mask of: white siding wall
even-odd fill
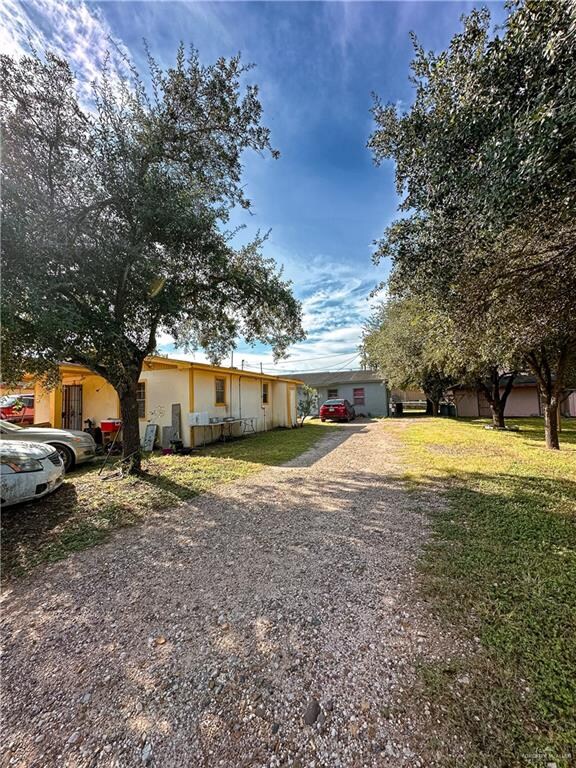
[[[535,416],[539,416],[539,409],[538,396],[536,388],[527,386],[513,389],[509,396],[506,404],[505,415],[506,418],[518,418]],[[463,390],[455,392],[455,401],[457,412],[457,416],[467,418],[479,418],[478,396],[476,390]]]
[[[511,391],[506,404],[505,417],[512,418],[536,416],[540,416],[539,402],[538,393],[536,387],[520,387]]]
[[[293,426],[296,422],[296,386],[285,382],[243,375],[225,371],[221,373],[185,368],[184,369],[143,370],[139,381],[146,383],[145,416],[140,419],[140,434],[142,438],[148,423],[158,424],[157,439],[161,441],[162,427],[172,426],[172,404],[179,404],[181,409],[181,438],[185,446],[202,443],[204,439],[202,428],[196,428],[194,437],[188,423],[188,414],[192,407],[195,412],[207,412],[210,417],[254,417],[256,432],[283,426]],[[82,419],[91,418],[98,426],[103,419],[118,418],[120,414],[118,398],[112,386],[99,376],[81,374],[64,376],[64,384],[81,384],[83,389],[83,408]],[[34,388],[35,396],[35,419],[38,423],[51,421],[51,401],[54,397],[54,392],[46,392],[37,383]],[[224,405],[216,405],[215,381],[217,377],[226,380],[226,401]],[[268,382],[268,404],[262,404],[262,381]],[[241,434],[240,425],[234,425],[234,434]],[[206,441],[210,439],[210,429],[205,429]],[[219,436],[219,430],[213,429],[214,440]],[[30,385],[26,391],[33,391]]]
[[[86,376],[81,383],[82,387],[82,420],[90,419],[99,425],[102,420],[110,418],[118,418],[120,413],[119,402],[117,395],[112,385],[102,378],[96,375]],[[63,383],[69,383],[66,378]]]
[[[296,422],[289,419],[287,396],[291,396],[291,410],[295,415],[296,407],[296,387],[289,391],[287,383],[229,372],[219,373],[195,369],[193,373],[194,387],[194,411],[199,412],[207,412],[210,417],[253,418],[256,431],[262,431],[281,426],[291,426]],[[194,439],[196,445],[201,444],[204,440],[217,439],[220,433],[218,428],[208,428],[196,427]],[[224,378],[226,382],[226,405],[216,405],[215,400],[216,378]],[[268,403],[262,403],[262,383],[268,383]],[[237,435],[241,433],[241,425],[232,425],[233,433]]]
[[[35,410],[34,419],[36,423],[52,423],[51,419],[50,396],[50,392],[37,383],[35,386]]]
[[[140,382],[145,382],[146,390],[145,417],[140,419],[140,436],[143,437],[148,423],[158,424],[157,438],[160,442],[162,434],[162,427],[172,425],[172,404],[181,404],[181,438],[185,446],[190,446],[190,430],[187,423],[187,417],[189,410],[189,369],[167,369],[165,370],[143,370],[140,378]]]
[[[349,384],[335,384],[329,387],[322,387],[318,388],[319,400],[319,407],[328,399],[328,390],[336,389],[338,393],[337,397],[349,400],[354,406],[357,415],[388,416],[388,403],[387,392],[384,384],[376,382],[360,382]],[[364,388],[365,401],[365,405],[354,405],[353,389]]]
[[[465,418],[478,418],[479,412],[477,391],[469,390],[457,390],[454,394],[454,398],[457,416]]]

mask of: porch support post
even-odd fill
[[[189,412],[194,412],[195,406],[195,389],[194,370],[191,366],[189,369],[189,401],[188,405],[189,409]],[[195,446],[195,440],[196,436],[194,427],[190,425],[189,429],[190,435],[190,445],[193,449]]]
[[[62,428],[62,387],[58,386],[50,391],[49,397],[50,415],[50,422],[54,428]]]

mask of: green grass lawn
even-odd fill
[[[270,431],[225,444],[214,445],[192,456],[152,456],[143,462],[143,475],[103,480],[97,475],[101,462],[71,473],[58,491],[37,502],[6,509],[2,516],[2,577],[7,578],[19,575],[44,562],[60,560],[72,552],[86,548],[105,540],[115,529],[136,523],[153,510],[177,505],[219,484],[229,482],[259,471],[266,465],[282,464],[304,452],[326,434],[331,425],[305,424],[303,429]],[[111,473],[106,469],[103,477]]]
[[[564,422],[559,453],[545,450],[541,419],[509,420],[522,430],[516,433],[485,430],[484,423],[443,419],[424,419],[399,426],[409,469],[404,478],[413,492],[445,496],[445,508],[433,516],[433,537],[422,564],[422,589],[443,620],[452,622],[465,636],[480,638],[480,652],[463,665],[432,665],[423,670],[428,697],[435,703],[437,715],[474,746],[468,766],[481,767],[546,766],[552,763],[561,768],[576,766],[576,422]],[[463,687],[456,682],[466,669],[471,682]]]

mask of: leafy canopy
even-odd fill
[[[425,51],[415,40],[415,57],[412,66],[416,96],[412,108],[403,116],[392,106],[376,102],[374,113],[377,127],[369,142],[376,161],[395,159],[397,190],[404,196],[401,208],[408,214],[388,228],[375,256],[393,258],[392,291],[399,295],[433,296],[459,325],[465,322],[478,340],[489,327],[501,331],[504,355],[549,343],[573,345],[576,338],[576,56],[576,7],[569,3],[545,3],[529,0],[513,4],[502,34],[490,34],[488,10],[475,11],[464,20],[464,28],[439,55]]]
[[[415,299],[408,299],[393,299],[381,305],[370,319],[364,334],[362,348],[366,362],[372,367],[381,371],[389,386],[393,388],[421,388],[432,402],[439,402],[445,389],[452,381],[445,372],[446,356],[446,340],[443,333],[441,318],[422,303]]]
[[[95,87],[90,111],[79,104],[75,77],[67,62],[49,53],[44,59],[34,53],[17,61],[5,55],[0,58],[3,196],[2,237],[4,348],[4,377],[25,369],[44,371],[59,359],[81,362],[105,376],[119,389],[138,375],[143,358],[155,350],[159,332],[173,335],[180,346],[203,347],[215,362],[232,349],[239,335],[249,342],[262,341],[281,357],[290,343],[303,337],[300,306],[273,261],[263,256],[264,235],[238,248],[227,225],[232,207],[251,207],[242,186],[242,155],[248,149],[274,157],[268,129],[261,124],[261,107],[256,86],[240,86],[249,71],[238,56],[204,66],[196,51],[179,48],[174,66],[163,71],[150,56],[150,89],[133,69],[131,79],[116,81],[106,68]]]
[[[389,287],[393,296],[413,298],[441,309],[463,340],[462,350],[482,350],[482,357],[498,372],[512,360],[535,373],[539,385],[549,448],[559,448],[556,412],[565,385],[575,383],[576,357],[576,55],[576,4],[527,0],[509,4],[510,13],[502,31],[491,33],[489,11],[474,11],[464,20],[463,31],[453,37],[448,48],[440,53],[425,52],[415,39],[415,57],[412,65],[415,102],[405,115],[377,100],[374,107],[376,128],[369,142],[376,163],[390,157],[396,162],[396,181],[404,215],[386,230],[374,258],[391,257],[393,265]],[[465,374],[472,375],[478,355],[465,362]]]

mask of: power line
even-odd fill
[[[290,364],[291,361],[282,361],[274,365],[267,366],[269,365],[250,364],[243,360],[243,368],[249,370],[260,371],[261,368],[268,371],[277,371],[279,366]],[[316,360],[336,357],[349,356],[349,352],[345,353],[337,353],[330,355],[322,355],[311,358],[294,360],[293,365],[303,362],[307,362]],[[343,369],[345,368],[358,357],[361,353],[357,352],[340,367]],[[293,367],[289,369],[282,369],[282,373],[299,372],[303,372],[300,367]],[[321,371],[325,369],[312,369],[312,371]]]
[[[263,366],[262,370],[270,375],[278,375],[318,373],[330,373],[324,368],[320,368],[304,370],[298,369],[283,370],[279,371],[273,367]],[[343,371],[347,369],[354,370],[353,368],[349,368],[350,364],[358,357],[360,353],[356,353],[352,358],[345,362],[343,366],[336,368],[333,372]],[[249,372],[260,372],[260,367],[248,365],[245,364],[243,369]]]
[[[335,370],[344,370],[342,369],[349,367],[347,366],[359,357],[361,353],[359,352],[357,352],[351,359],[344,364],[343,368],[337,369]]]
[[[351,352],[345,352],[343,353],[337,353],[321,355],[316,356],[309,358],[298,358],[293,361],[289,360],[279,361],[278,365],[286,365],[292,363],[292,362],[297,363],[311,361],[321,359],[336,357],[348,356]]]

